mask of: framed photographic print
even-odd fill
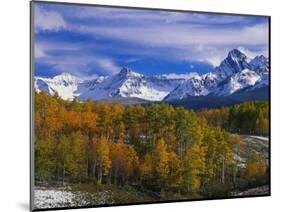
[[[265,196],[270,196],[270,16],[142,8],[36,1],[31,1],[31,178],[31,211],[44,210],[142,204]]]

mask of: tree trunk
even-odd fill
[[[64,187],[64,180],[65,172],[65,168],[63,166],[62,175],[62,184]]]
[[[224,184],[225,180],[225,161],[223,156],[222,165],[222,180],[221,178],[222,184]]]
[[[111,170],[110,170],[107,176],[107,184],[110,184],[111,182]]]
[[[233,178],[233,182],[236,183],[237,173],[238,169],[237,171],[237,166],[235,164]]]
[[[102,166],[99,167],[98,178],[98,184],[101,184],[102,182]]]
[[[95,174],[96,176],[96,161],[94,161],[92,167],[92,176],[94,181],[96,178]]]
[[[114,183],[116,186],[117,182],[117,172],[118,174],[117,170],[118,172],[118,167],[116,167],[114,171]]]

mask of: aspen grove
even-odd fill
[[[35,93],[35,171],[36,183],[41,182],[79,183],[92,182],[94,187],[104,184],[112,184],[120,186],[128,185],[155,192],[161,197],[165,197],[166,193],[173,192],[181,195],[196,193],[207,196],[217,196],[222,195],[222,188],[235,188],[239,180],[244,182],[249,179],[258,178],[266,175],[268,167],[263,158],[253,155],[248,159],[246,167],[240,168],[234,157],[234,149],[239,148],[240,136],[230,134],[229,131],[235,132],[238,128],[239,114],[246,111],[241,106],[225,109],[221,109],[197,112],[186,110],[182,107],[173,107],[167,104],[135,105],[126,106],[119,103],[99,102],[90,101],[80,102],[76,99],[69,101],[63,100],[56,96],[49,96],[43,93]],[[252,127],[250,118],[239,130],[244,132],[248,129],[268,135],[268,123],[263,103],[259,112],[255,113],[258,118]],[[246,107],[255,112],[255,104],[250,104]],[[231,115],[233,120],[230,124],[226,122]]]

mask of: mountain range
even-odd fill
[[[233,49],[228,54],[226,58],[218,66],[208,73],[201,75],[195,72],[183,74],[167,74],[150,76],[146,76],[133,71],[128,68],[122,68],[119,73],[111,76],[101,76],[94,78],[83,78],[72,75],[66,72],[51,78],[35,76],[35,88],[36,92],[45,92],[50,95],[58,94],[63,99],[70,99],[77,98],[82,101],[89,99],[96,101],[103,100],[110,100],[119,99],[124,100],[132,98],[153,102],[166,101],[171,102],[196,97],[224,97],[231,96],[238,93],[243,93],[252,92],[264,88],[268,88],[269,84],[269,61],[267,57],[261,55],[251,59],[237,49]]]

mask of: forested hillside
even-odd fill
[[[212,109],[200,111],[197,114],[201,117],[206,119],[210,125],[223,128],[229,131],[237,133],[261,135],[267,136],[269,133],[269,110],[268,101],[258,101],[254,102],[248,102],[232,106],[219,109]]]
[[[199,196],[208,197],[227,196],[231,190],[245,186],[257,179],[265,178],[267,174],[267,165],[264,159],[256,155],[249,155],[246,167],[241,167],[235,159],[235,150],[239,149],[241,140],[239,136],[233,136],[222,128],[241,132],[248,131],[264,134],[268,133],[265,123],[268,107],[266,103],[248,103],[218,110],[209,110],[198,113],[179,107],[175,108],[166,104],[156,104],[148,106],[126,106],[116,103],[107,103],[87,101],[82,103],[76,100],[70,101],[62,100],[56,96],[52,97],[42,93],[35,93],[35,165],[36,185],[41,182],[80,183],[91,183],[91,186],[113,185],[122,186],[129,185],[142,191],[148,191],[156,193],[160,199],[175,199],[194,198]]]

